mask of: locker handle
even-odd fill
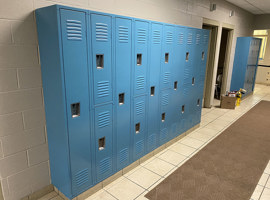
[[[105,137],[101,137],[103,138],[100,138],[98,142],[99,144],[99,149],[100,151],[105,149]]]
[[[182,105],[182,115],[185,111],[185,105]]]
[[[195,78],[193,76],[192,81],[192,85],[195,85]]]
[[[165,113],[162,113],[162,122],[165,122]]]
[[[104,67],[104,54],[96,54],[96,68],[99,69],[103,69]]]
[[[202,53],[202,60],[204,60],[205,54],[204,50]]]
[[[124,103],[125,97],[125,93],[120,93],[119,96],[119,105],[123,105]]]
[[[155,87],[153,85],[150,90],[152,90],[150,92],[152,97],[153,96],[155,95]]]
[[[78,102],[79,103],[75,103],[71,104],[71,112],[72,118],[75,118],[80,116],[80,103]]]
[[[137,123],[135,126],[135,131],[137,135],[140,131],[140,123]]]
[[[200,106],[200,99],[198,99],[197,102],[197,106]]]
[[[189,59],[189,52],[186,52],[186,61],[190,60]]]
[[[142,65],[142,54],[137,54],[137,65]]]
[[[165,63],[168,63],[169,61],[169,53],[165,53]]]
[[[175,81],[174,84],[174,90],[177,90],[178,86],[178,81]]]

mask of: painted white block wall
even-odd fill
[[[236,37],[241,36],[249,36],[252,34],[253,20],[253,15],[222,0],[216,0],[217,6],[217,10],[213,12],[209,11],[210,0],[108,0],[104,1],[98,0],[0,0],[0,177],[4,198],[7,200],[17,200],[49,184],[50,184],[48,149],[46,138],[44,109],[41,78],[40,65],[38,57],[38,45],[34,13],[33,11],[38,8],[55,4],[60,4],[111,13],[170,23],[201,28],[203,17],[231,24],[235,26],[235,32],[232,52],[231,57],[233,58],[235,45]],[[229,10],[235,10],[235,16],[230,19],[229,14]],[[231,72],[233,59],[230,59],[230,74]]]

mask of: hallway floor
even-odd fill
[[[131,199],[142,200],[148,200],[143,196],[157,185],[195,154],[198,152],[225,129],[255,105],[261,100],[266,100],[270,101],[270,86],[260,85],[256,84],[254,95],[247,98],[242,102],[240,107],[238,107],[234,110],[221,109],[214,106],[210,109],[204,108],[202,112],[202,120],[199,128],[154,156],[118,179],[105,187],[93,195],[87,198],[87,200],[127,200]],[[262,174],[261,178],[251,198],[253,200],[270,200],[270,161]],[[41,198],[43,200],[63,200],[56,192],[53,192]]]

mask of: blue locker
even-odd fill
[[[135,46],[134,73],[134,96],[143,95],[141,94],[146,94],[146,84],[147,76],[146,78],[147,73],[148,59],[148,43],[149,39],[148,35],[149,29],[149,23],[145,21],[134,20],[135,42]]]
[[[96,167],[96,172],[97,180],[99,183],[102,179],[103,180],[111,175],[113,171],[113,122],[112,117],[113,115],[112,104],[106,104],[108,105],[103,105],[95,108],[94,115],[95,113],[95,139]]]
[[[117,172],[159,146],[196,125],[200,122],[202,97],[206,60],[207,56],[208,32],[192,28],[113,15],[55,5],[47,8],[40,9],[36,12],[42,67],[42,74],[48,137],[52,183],[64,194],[71,199]],[[249,54],[246,87],[252,88],[252,77],[259,47],[257,42],[253,42]],[[204,51],[204,59],[201,58]]]
[[[93,72],[94,98],[94,104],[96,105],[112,101],[112,17],[107,15],[95,14],[91,14],[90,19],[91,17],[91,23],[92,45],[92,58],[93,62],[92,67]]]
[[[136,97],[134,98],[133,107],[133,124],[131,134],[132,132],[133,138],[133,161],[135,161],[144,155],[145,151],[145,135],[147,130],[146,117],[146,96],[139,96],[141,97]]]
[[[160,88],[159,84],[161,64],[162,36],[163,38],[162,28],[162,24],[156,23],[152,23],[151,26],[150,42],[151,41],[149,60],[149,70],[148,74],[149,80],[148,89],[147,94],[148,92],[148,111],[147,116],[148,130],[146,136],[147,136],[146,151],[149,152],[156,148],[157,146],[158,139],[159,135],[159,125],[158,127],[159,121],[159,92]]]
[[[116,119],[115,123],[116,129],[116,135],[117,161],[117,171],[127,166],[130,162],[130,150],[131,140],[130,136],[131,112],[131,81],[130,83],[131,76],[131,72],[132,60],[131,62],[132,54],[132,21],[131,19],[116,17],[115,22],[116,41],[115,50],[115,61],[116,71],[115,75],[116,87],[116,97],[115,101]]]
[[[171,90],[169,89],[165,90],[162,90],[160,94],[160,113],[159,117],[160,131],[159,145],[161,145],[169,141],[170,137],[170,128],[172,117],[172,115],[170,107],[172,99],[171,96]]]
[[[242,96],[244,96],[249,94],[254,91],[255,79],[259,55],[259,51],[261,43],[261,39],[257,38],[247,37],[238,37],[237,40],[235,52],[234,64],[231,83],[231,87],[230,90],[238,90],[241,88],[243,88],[247,90],[246,94]]]
[[[162,42],[163,43],[162,48],[162,52],[161,59],[162,57],[161,64],[162,62],[161,69],[161,78],[162,78],[160,83],[161,85],[161,89],[167,89],[172,87],[172,76],[173,58],[174,51],[173,50],[174,44],[173,46],[174,40],[174,26],[168,25],[163,25],[163,36],[164,38]]]

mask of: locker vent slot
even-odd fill
[[[178,42],[179,44],[183,44],[184,38],[184,34],[183,33],[179,33],[178,38]]]
[[[190,60],[189,59],[189,52],[186,52],[186,61]]]
[[[162,122],[165,122],[165,113],[162,113]]]
[[[99,41],[104,42],[108,41],[108,25],[103,23],[96,23],[96,41]]]
[[[193,76],[192,81],[192,85],[195,85],[195,78]]]
[[[101,81],[97,83],[98,97],[104,97],[109,96],[109,81]]]
[[[168,63],[169,61],[169,53],[165,53],[165,63]]]
[[[164,78],[163,82],[164,84],[168,84],[170,79],[170,72],[165,72],[164,74]]]
[[[105,149],[105,137],[101,138],[100,138],[98,142],[99,145],[99,149],[100,151]]]
[[[153,33],[153,43],[156,44],[160,44],[161,42],[161,34],[159,30],[154,30]]]
[[[164,94],[162,97],[162,106],[164,106],[168,105],[169,101],[169,95],[168,94]]]
[[[176,80],[174,83],[174,90],[177,90],[178,86],[178,82]]]
[[[110,125],[110,115],[109,111],[105,111],[107,112],[103,112],[98,115],[98,124],[99,128],[102,128]]]
[[[75,178],[76,186],[79,187],[88,182],[89,180],[89,172],[87,167],[86,169],[84,169],[75,174]]]
[[[128,158],[128,148],[126,148],[122,149],[119,153],[119,161],[120,163],[124,163],[127,162]]]
[[[142,65],[142,54],[137,54],[137,65]]]
[[[204,35],[204,39],[203,43],[206,44],[208,39],[208,35]]]
[[[73,103],[75,104],[71,104],[71,112],[72,118],[75,118],[80,116],[80,103]]]
[[[102,54],[97,54],[96,57],[96,65],[97,69],[103,69],[104,67],[104,55]]]
[[[100,174],[100,175],[104,174],[110,170],[112,165],[111,160],[111,158],[109,157],[107,158],[106,158],[100,161],[100,172],[99,170]]]
[[[155,87],[153,85],[151,88],[151,96],[154,96],[155,94]]]
[[[78,41],[82,40],[82,28],[81,21],[77,20],[68,20],[66,21],[67,35],[67,39],[69,40],[73,40]]]
[[[200,44],[200,34],[197,34],[196,37],[196,44]]]
[[[167,32],[166,41],[167,44],[172,44],[173,42],[173,33],[169,31]]]
[[[123,105],[124,103],[125,97],[125,93],[120,93],[119,96],[119,105]]]
[[[148,146],[151,147],[155,146],[156,142],[156,134],[153,134],[149,136],[148,141]]]
[[[204,60],[205,54],[204,50],[202,53],[202,60]]]
[[[188,37],[187,44],[190,45],[192,44],[192,37],[193,37],[192,33],[188,33]]]
[[[161,140],[165,140],[167,138],[168,134],[168,130],[169,129],[165,128],[161,130],[161,136],[160,134]]]
[[[139,115],[144,113],[144,103],[145,102],[141,101],[137,103],[136,102],[135,108],[136,106],[136,114]]]
[[[136,88],[137,90],[144,89],[144,84],[145,80],[144,76],[138,76],[136,80]]]
[[[188,96],[189,94],[189,84],[184,84],[184,88],[183,86],[184,90],[183,92],[184,96]]]
[[[143,140],[141,140],[137,142],[135,146],[135,150],[136,154],[141,154],[143,152],[143,148],[144,144],[143,146]]]
[[[185,111],[185,105],[182,105],[182,113],[186,112]]]
[[[137,135],[140,131],[140,123],[138,123],[135,125],[135,129]]]
[[[139,28],[137,32],[137,39],[138,43],[142,43],[142,44],[146,43],[146,29]]]
[[[129,37],[129,32],[128,27],[123,26],[119,26],[118,29],[118,35],[119,33],[118,38],[120,43],[128,43]]]
[[[184,84],[188,84],[189,82],[190,72],[189,68],[185,68],[184,71]]]

